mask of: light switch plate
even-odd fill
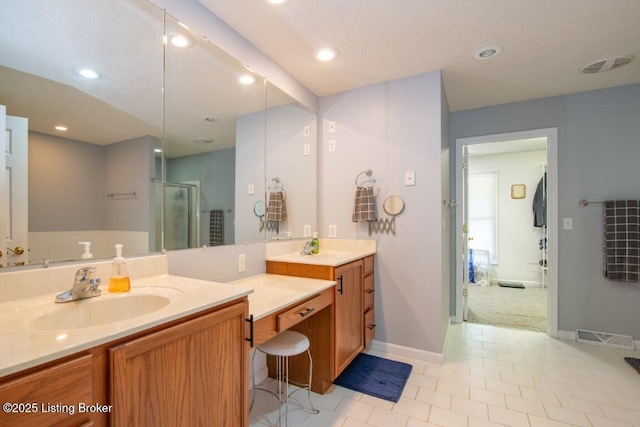
[[[336,142],[335,140],[331,140],[329,141],[328,150],[330,152],[335,152],[336,150]]]
[[[405,186],[414,186],[416,185],[415,178],[415,171],[406,171],[405,174]]]
[[[308,125],[304,127],[303,132],[303,136],[305,137],[309,137],[310,135],[310,126]]]
[[[563,229],[568,230],[572,230],[573,228],[573,222],[572,218],[563,218]]]
[[[311,149],[310,144],[304,144],[303,149],[303,155],[306,156],[310,155],[311,151]]]
[[[337,235],[337,226],[334,224],[330,225],[329,226],[329,237],[334,237],[334,239]]]
[[[304,236],[302,237],[311,237],[311,226],[309,225],[304,225]]]
[[[238,259],[238,272],[245,272],[246,270],[246,254],[239,254]]]
[[[328,132],[331,133],[335,133],[336,131],[336,125],[335,121],[329,121],[328,124]]]
[[[251,184],[248,184],[247,190],[249,195],[253,195],[255,192],[255,188],[254,184],[250,183]]]

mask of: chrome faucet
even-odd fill
[[[313,246],[312,241],[309,241],[305,243],[305,247],[304,248],[300,253],[300,255],[310,255],[312,254]]]
[[[94,297],[101,295],[101,291],[98,287],[101,282],[100,278],[93,278],[96,271],[96,267],[86,267],[76,270],[73,288],[56,296],[55,303],[61,303]]]

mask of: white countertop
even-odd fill
[[[123,294],[109,293],[106,286],[101,286],[103,295],[85,300],[59,304],[54,302],[55,294],[24,299],[0,304],[0,377],[133,334],[190,314],[220,305],[253,293],[251,288],[237,286],[176,276],[163,274],[131,280],[131,292]],[[163,296],[170,300],[169,304],[156,311],[129,319],[101,325],[75,329],[41,330],[34,329],[33,324],[34,319],[57,310],[72,309],[74,304],[81,304],[92,301],[120,298],[125,298],[130,295],[142,295],[151,294]]]
[[[228,283],[240,289],[253,290],[253,293],[249,295],[249,311],[254,317],[254,322],[280,310],[319,293],[326,289],[336,285],[335,281],[269,274],[262,274]]]
[[[265,261],[271,261],[330,266],[336,267],[365,257],[376,253],[376,240],[326,239],[320,239],[320,250],[318,254],[306,255],[301,255],[300,252],[304,248],[305,242],[300,240],[296,241],[272,243],[265,245]]]

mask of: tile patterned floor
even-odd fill
[[[319,414],[310,414],[301,410],[289,413],[288,425],[292,427],[367,427],[425,427],[430,426],[459,427],[512,426],[521,427],[640,427],[640,375],[623,360],[625,356],[640,358],[640,350],[630,351],[553,339],[542,333],[465,323],[451,326],[443,366],[374,352],[369,353],[413,364],[413,370],[401,399],[396,404],[335,386],[325,395],[311,394],[314,405],[320,410]],[[274,425],[277,418],[277,400],[266,393],[258,391],[250,420],[251,427]],[[305,402],[303,391],[296,394],[301,402]]]

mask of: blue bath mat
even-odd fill
[[[412,369],[411,365],[366,354],[360,353],[354,360],[340,375],[334,382],[334,384],[369,395],[397,403],[402,393]]]

